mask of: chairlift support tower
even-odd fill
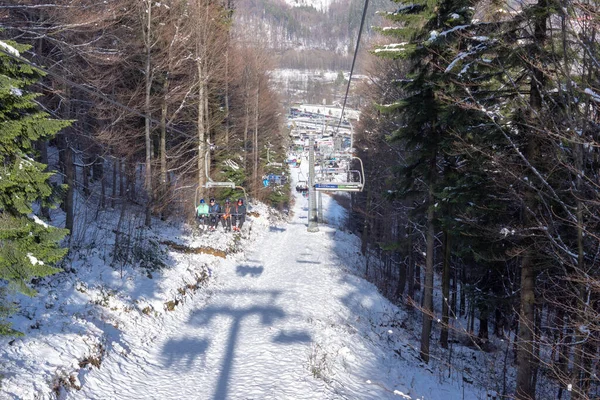
[[[317,232],[319,231],[317,219],[318,218],[317,211],[317,207],[315,195],[316,193],[314,185],[315,185],[315,179],[314,156],[314,137],[312,134],[309,139],[309,200],[308,223],[308,232]]]

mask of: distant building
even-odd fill
[[[297,117],[304,117],[318,119],[318,118],[331,119],[340,119],[342,108],[336,105],[302,104],[294,105],[290,110],[290,115]],[[360,117],[360,111],[346,108],[344,110],[344,118],[351,121],[358,121]]]

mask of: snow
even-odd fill
[[[1,40],[0,41],[0,48],[1,46],[4,50],[13,55],[19,57],[20,55],[19,51],[5,42]]]
[[[27,253],[27,256],[31,264],[35,266],[36,265],[44,265],[43,261],[42,261],[38,259],[30,253]]]
[[[15,96],[20,97],[23,95],[23,91],[21,89],[12,87],[10,89],[11,94]]]
[[[590,96],[591,96],[592,100],[597,101],[595,102],[600,102],[600,95],[595,92],[591,89],[589,88],[587,88],[583,91]]]
[[[401,42],[403,43],[399,43],[389,44],[379,47],[374,50],[375,53],[386,52],[392,52],[403,51],[405,46],[409,43],[407,42]]]
[[[46,287],[39,289],[41,295],[32,299],[20,298],[23,311],[11,318],[15,328],[26,331],[26,336],[16,339],[0,338],[1,371],[3,376],[0,398],[39,399],[55,398],[53,389],[66,399],[426,399],[430,400],[481,399],[485,390],[463,382],[461,371],[449,373],[445,360],[427,367],[419,360],[416,333],[401,328],[410,315],[381,296],[376,287],[359,276],[365,261],[360,254],[360,240],[342,228],[348,213],[328,195],[323,195],[325,221],[314,234],[307,231],[308,200],[298,195],[287,219],[258,204],[252,204],[259,216],[249,217],[241,237],[219,231],[198,237],[182,226],[156,223],[155,231],[146,233],[157,240],[167,240],[191,246],[212,246],[230,251],[225,258],[207,254],[185,254],[169,250],[170,265],[147,276],[138,269],[109,267],[103,259],[107,244],[78,252],[71,265],[74,272],[48,279]],[[172,311],[167,310],[167,301],[178,300]],[[199,281],[197,290],[180,291]],[[308,160],[301,162],[306,177]],[[292,169],[292,180],[299,174]]]
[[[44,227],[45,228],[49,228],[49,225],[38,217],[38,216],[34,214],[30,214],[28,217],[32,219],[35,223],[40,225]]]
[[[303,6],[308,7],[312,7],[319,11],[326,12],[333,1],[334,0],[284,0],[287,4],[293,7],[299,7]]]
[[[461,30],[469,27],[469,25],[458,25],[440,33],[438,34],[441,36],[445,36],[449,34],[458,30]]]

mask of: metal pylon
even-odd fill
[[[316,192],[314,188],[315,183],[314,152],[314,138],[312,135],[309,139],[309,200],[308,223],[308,232],[319,232],[317,217],[318,219],[316,196]]]

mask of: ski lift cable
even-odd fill
[[[335,132],[337,136],[342,122],[347,99],[350,87],[352,77],[358,52],[360,41],[365,20],[369,2],[369,0],[365,0],[365,2],[361,19],[361,23],[359,29],[357,41],[353,57],[350,73],[346,90],[343,103],[339,122]]]

